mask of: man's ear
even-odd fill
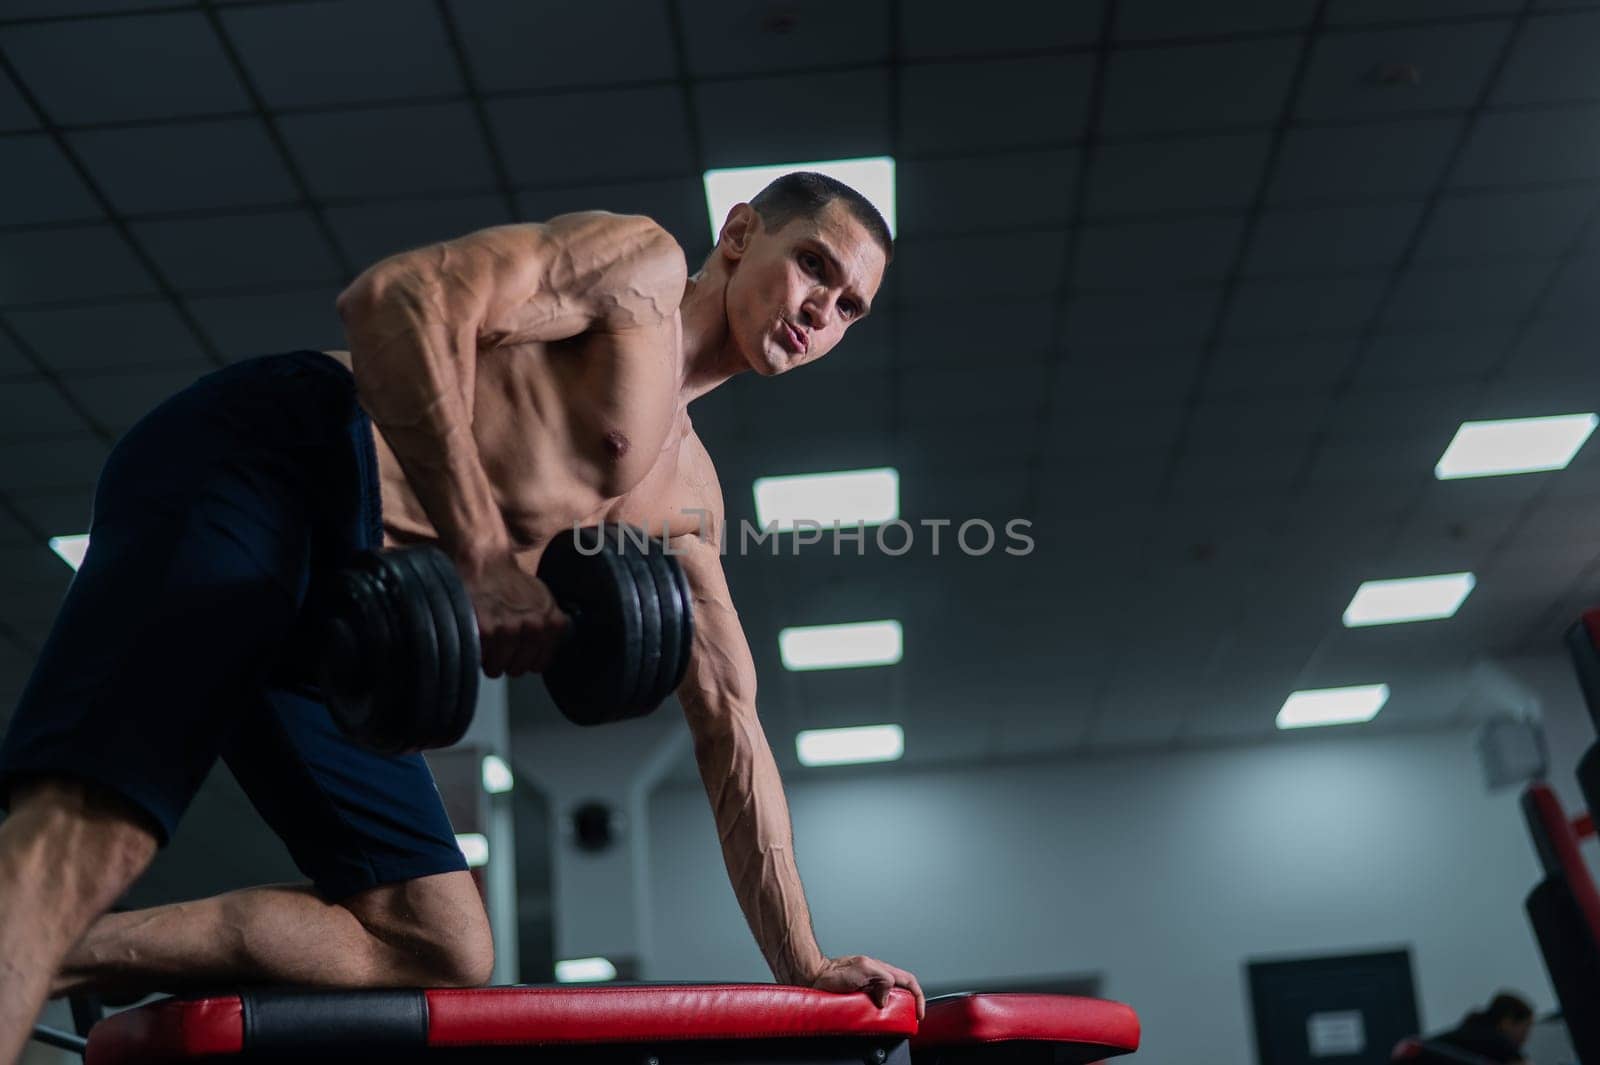
[[[730,211],[719,236],[718,247],[728,258],[737,260],[745,253],[753,236],[760,226],[760,215],[747,203],[742,202],[735,205]]]

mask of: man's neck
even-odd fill
[[[679,392],[686,404],[749,368],[732,342],[726,314],[726,288],[729,278],[714,258],[688,281],[680,307],[685,373]]]

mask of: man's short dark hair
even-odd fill
[[[1533,1013],[1531,1005],[1518,996],[1502,992],[1493,998],[1484,1012],[1487,1021],[1492,1024],[1507,1021],[1514,1023],[1520,1023],[1532,1017]]]
[[[851,214],[868,232],[884,251],[886,263],[893,258],[893,240],[887,223],[877,209],[861,194],[846,184],[821,173],[805,171],[797,171],[781,176],[770,183],[748,202],[760,217],[764,228],[775,232],[796,218],[815,218],[834,200],[842,201]]]

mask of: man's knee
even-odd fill
[[[158,847],[157,829],[147,816],[127,801],[95,785],[67,778],[41,777],[18,782],[10,791],[10,812],[4,823],[6,860],[26,876],[29,863],[40,865],[38,874],[54,886],[49,894],[62,918],[77,922],[92,920],[111,906],[148,866]]]
[[[453,872],[377,887],[342,902],[373,937],[388,946],[407,972],[392,974],[401,981],[442,987],[473,987],[489,982],[494,968],[494,948],[488,920],[475,882],[467,872]]]

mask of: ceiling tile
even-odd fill
[[[1582,180],[1600,177],[1600,144],[1590,134],[1600,119],[1600,106],[1552,111],[1516,111],[1486,114],[1477,120],[1450,184],[1454,187]]]
[[[12,498],[13,503],[35,527],[44,531],[47,536],[80,534],[89,528],[92,509],[91,492],[82,489],[70,491],[19,495]],[[35,605],[41,612],[58,606],[67,581],[66,568],[51,556],[53,564],[46,562],[47,569],[40,583],[46,585],[32,596]],[[63,570],[62,575],[57,576],[56,569]],[[63,586],[58,589],[55,585],[57,581]]]
[[[208,361],[203,349],[170,303],[162,300],[12,312],[8,317],[20,335],[51,369],[59,372],[178,364],[198,365]]]
[[[1044,391],[1047,367],[1041,364],[1011,366],[1003,376],[983,367],[958,368],[924,367],[900,379],[902,420],[911,427],[943,424],[958,416],[986,422],[1009,421],[1014,426],[1034,425]]]
[[[1312,434],[1328,421],[1334,400],[1326,393],[1299,393],[1267,399],[1227,397],[1205,399],[1194,408],[1184,442],[1185,448],[1205,453],[1243,450],[1253,445],[1265,448],[1297,447],[1308,443]]]
[[[1106,458],[1153,454],[1164,459],[1178,438],[1182,407],[1177,403],[1160,404],[1134,402],[1116,404],[1088,401],[1055,408],[1046,431],[1048,453],[1054,457]]]
[[[1560,264],[1553,274],[1550,287],[1539,304],[1539,313],[1551,315],[1594,314],[1597,308],[1595,298],[1596,284],[1600,282],[1600,250],[1588,250]]]
[[[1137,290],[1074,292],[1066,304],[1065,341],[1074,350],[1080,345],[1182,346],[1201,343],[1210,333],[1215,321],[1221,293],[1220,286],[1193,287]]]
[[[542,220],[573,211],[600,209],[621,213],[644,214],[666,228],[681,243],[694,266],[711,245],[706,201],[701,181],[691,178],[676,178],[668,180],[642,182],[588,183],[579,186],[531,189],[518,193],[517,202],[522,218]]]
[[[973,7],[964,0],[923,0],[903,7],[900,12],[902,55],[919,57],[1037,49],[1058,49],[1093,42],[1099,33],[1100,7],[1094,4],[1040,4],[1032,0],[993,0],[984,7],[984,18],[973,18]]]
[[[1360,340],[1353,336],[1332,338],[1290,338],[1266,341],[1232,342],[1220,344],[1210,365],[1205,390],[1208,396],[1222,397],[1232,394],[1255,394],[1267,397],[1329,391],[1340,383],[1356,356]]]
[[[86,131],[68,135],[70,143],[118,211],[125,214],[251,206],[292,202],[298,196],[279,154],[259,121],[247,119]]]
[[[0,376],[9,377],[21,376],[26,377],[32,376],[38,372],[38,366],[19,348],[3,325],[0,325]]]
[[[641,175],[655,177],[691,169],[681,95],[675,87],[592,92],[534,99],[495,99],[488,104],[495,135],[514,182],[548,185]]]
[[[1299,39],[1271,39],[1114,52],[1108,72],[1102,132],[1111,136],[1273,123],[1281,112],[1300,46]]]
[[[1281,274],[1335,273],[1388,267],[1399,260],[1423,214],[1421,201],[1381,206],[1350,206],[1270,211],[1262,215],[1255,231],[1245,273],[1253,277]]]
[[[1532,376],[1550,376],[1569,377],[1591,372],[1593,364],[1592,349],[1593,338],[1600,327],[1589,314],[1573,316],[1541,318],[1527,324],[1513,357],[1509,359],[1506,368],[1508,373]]]
[[[1296,112],[1300,119],[1321,120],[1397,115],[1412,112],[1467,109],[1479,99],[1494,67],[1513,22],[1509,19],[1456,25],[1322,34],[1317,41]],[[1373,75],[1384,64],[1405,63],[1420,69],[1418,84],[1383,85]]]
[[[1172,210],[1242,209],[1250,206],[1256,195],[1268,154],[1269,136],[1252,133],[1182,139],[1102,145],[1096,152],[1089,175],[1088,214],[1095,215]]]
[[[93,486],[109,453],[109,445],[104,441],[81,430],[75,435],[43,441],[0,444],[0,484],[6,494],[45,492],[55,492],[65,489],[88,489]]]
[[[343,328],[333,305],[338,289],[331,287],[296,292],[189,299],[189,306],[211,339],[230,361],[268,353],[305,349],[323,350],[346,348]]]
[[[1116,39],[1123,41],[1296,30],[1308,28],[1317,0],[1225,0],[1203,4],[1196,4],[1181,0],[1125,0],[1116,7]]]
[[[176,286],[183,290],[211,290],[228,287],[336,280],[341,269],[309,214],[301,212],[271,212],[258,214],[134,223],[133,230],[165,275]]]
[[[1187,449],[1178,458],[1178,469],[1174,475],[1171,496],[1179,505],[1237,499],[1255,499],[1289,493],[1305,462],[1311,443],[1308,435],[1304,440],[1244,445],[1225,451],[1194,451]]]
[[[0,391],[0,439],[12,440],[23,438],[57,435],[65,436],[84,432],[87,426],[54,386],[43,379],[19,379],[10,381]]]
[[[458,198],[435,197],[427,199],[333,208],[326,209],[326,218],[354,262],[364,266],[392,254],[440,241],[453,239],[481,229],[510,222],[503,200],[496,195]]]
[[[1056,226],[1065,222],[1071,214],[1079,156],[1074,150],[981,155],[969,157],[901,160],[896,166],[897,235],[947,234],[999,228]],[[996,183],[1006,188],[1006,196],[994,196]]]
[[[1109,223],[1087,226],[1080,233],[1073,283],[1078,289],[1128,288],[1222,280],[1232,267],[1244,230],[1243,215],[1113,224]]]
[[[1063,411],[1104,405],[1121,406],[1145,404],[1157,407],[1186,401],[1200,361],[1199,344],[1159,347],[1103,346],[1098,343],[1075,347],[1064,357],[1057,374],[1057,407]]]
[[[1057,233],[906,239],[897,241],[895,266],[905,291],[916,292],[918,299],[934,303],[950,299],[1045,296],[1054,293],[1059,286],[1065,239]],[[973,270],[972,263],[1003,263],[1009,267],[1005,272]]]
[[[1348,127],[1291,129],[1285,140],[1267,200],[1274,204],[1322,202],[1344,203],[1374,198],[1415,199],[1431,193],[1439,184],[1464,120],[1453,118],[1403,121]]]
[[[1590,10],[1534,15],[1524,24],[1509,62],[1498,79],[1492,101],[1496,105],[1520,104],[1574,100],[1592,100],[1600,96],[1600,75],[1591,59],[1600,49],[1600,13]]]
[[[116,432],[124,431],[164,400],[193,383],[200,374],[200,368],[192,367],[141,371],[79,374],[65,378],[63,383],[76,396],[99,423]]]
[[[1511,324],[1493,324],[1472,329],[1447,328],[1425,331],[1384,332],[1373,337],[1363,357],[1353,386],[1359,389],[1378,389],[1402,385],[1422,384],[1432,381],[1480,380],[1512,352],[1517,331]]]
[[[66,157],[47,135],[0,136],[0,173],[5,173],[7,196],[0,200],[0,225],[45,223],[70,220],[97,221],[103,217],[100,207]]]
[[[1058,57],[934,63],[906,66],[902,70],[900,152],[942,154],[989,148],[1050,144],[1061,146],[1080,137],[1086,121],[1093,62],[1086,56],[1071,55]]]
[[[1411,386],[1398,386],[1382,391],[1352,391],[1341,398],[1332,418],[1331,442],[1362,444],[1378,441],[1424,441],[1429,448],[1411,455],[1422,460],[1408,464],[1418,473],[1425,475],[1431,471],[1461,423],[1471,412],[1482,390],[1475,383],[1432,382]]]
[[[206,18],[197,12],[89,20],[78,20],[11,27],[5,33],[6,54],[53,122],[71,124],[209,114],[248,109],[248,100]],[[117,77],[114,91],[107,91],[106,72],[126,70],[130,61],[137,65],[138,77]]]
[[[1371,320],[1387,285],[1385,276],[1358,276],[1313,280],[1263,280],[1242,282],[1238,287],[1227,317],[1224,334],[1227,342],[1257,338],[1303,336],[1320,332],[1360,330]]]
[[[1551,264],[1507,264],[1498,266],[1442,269],[1412,269],[1405,273],[1385,311],[1383,323],[1386,327],[1443,324],[1462,321],[1488,321],[1518,318],[1530,312],[1552,272]]]
[[[66,15],[97,15],[124,12],[131,13],[157,7],[171,7],[170,0],[8,0],[3,11],[6,19],[48,18]]]
[[[899,333],[900,353],[906,365],[939,364],[991,366],[1038,360],[1050,352],[1056,305],[1052,300],[1035,298],[1026,300],[940,301],[899,310],[903,321]]]
[[[1523,0],[1330,0],[1326,21],[1331,25],[1397,21],[1448,19],[1464,16],[1512,13],[1523,7]]]
[[[661,46],[670,36],[666,4],[660,0],[608,0],[531,4],[482,3],[477,0],[452,0],[451,8],[479,89],[488,93],[562,86],[588,85],[676,78],[673,49]],[[629,32],[619,33],[618,26],[627,26]]]
[[[1415,261],[1422,265],[1522,258],[1551,258],[1561,255],[1576,243],[1585,221],[1600,201],[1594,190],[1551,189],[1528,192],[1446,197],[1438,202],[1415,254]]]
[[[328,199],[491,191],[495,183],[483,139],[470,106],[463,103],[359,110],[284,117],[279,121],[282,132],[315,197]]]
[[[435,6],[427,0],[337,0],[331,3],[239,7],[226,10],[221,18],[263,100],[273,109],[459,94],[465,91]]]
[[[0,234],[0,303],[11,304],[137,296],[154,293],[154,282],[115,230],[108,226],[88,226],[71,228]]]
[[[698,77],[769,73],[792,69],[883,63],[889,58],[889,0],[814,0],[798,8],[775,0],[699,0],[676,8],[683,22],[688,74]]]
[[[16,131],[36,129],[38,124],[34,114],[8,76],[0,76],[0,131]]]

